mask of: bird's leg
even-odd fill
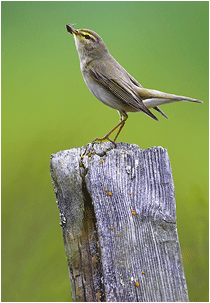
[[[126,119],[124,120],[123,120],[119,123],[109,132],[103,137],[101,138],[96,138],[92,141],[94,142],[97,141],[101,141],[108,140],[113,143],[115,142],[109,138],[110,135],[119,127],[120,127],[120,131],[124,125]]]
[[[128,115],[126,113],[126,117],[125,115],[123,120],[122,117],[123,117],[121,114],[121,121],[122,119],[120,127],[113,141],[115,142],[120,133],[122,129],[125,124],[126,120],[128,119]]]
[[[126,120],[127,120],[128,116],[126,113],[121,113],[120,111],[120,119],[121,121],[109,132],[103,137],[101,138],[96,138],[92,141],[94,142],[97,141],[101,141],[108,140],[113,143],[115,144],[115,142],[122,129],[124,125]],[[119,127],[119,129],[116,136],[115,136],[114,140],[112,140],[108,137]],[[124,120],[123,118],[124,116]]]

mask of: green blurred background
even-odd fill
[[[118,123],[119,117],[116,111],[105,106],[92,96],[82,78],[73,37],[66,32],[65,23],[77,23],[76,28],[89,28],[101,35],[112,55],[145,87],[200,99],[204,104],[184,103],[170,104],[162,107],[169,120],[157,114],[159,122],[154,121],[143,114],[130,114],[118,141],[134,143],[145,149],[152,146],[162,146],[168,150],[173,172],[176,194],[178,233],[182,251],[190,301],[208,301],[208,162],[208,11],[208,2],[151,2],[1,2],[2,12],[2,252],[2,301],[71,301],[67,264],[65,258],[61,229],[59,225],[59,215],[49,173],[49,165],[50,155],[59,151],[85,145],[96,137],[103,136]]]

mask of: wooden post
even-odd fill
[[[117,143],[115,147],[111,142],[89,144],[84,147],[63,151],[52,155],[50,163],[51,175],[59,209],[65,249],[68,264],[72,295],[73,301],[138,302],[189,301],[176,225],[175,193],[170,163],[167,150],[160,147],[154,147],[143,150],[136,145],[132,145],[128,143]]]

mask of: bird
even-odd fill
[[[74,29],[71,24],[66,24],[67,32],[74,36],[75,43],[79,58],[81,72],[84,80],[91,93],[100,101],[106,105],[117,110],[120,116],[120,121],[114,128],[101,138],[95,138],[92,142],[108,140],[114,144],[126,122],[129,112],[142,112],[158,122],[157,117],[149,110],[151,108],[163,115],[165,118],[169,118],[165,114],[159,107],[164,104],[182,101],[188,101],[198,103],[203,103],[203,101],[183,96],[172,94],[170,94],[156,90],[145,88],[120,65],[109,52],[109,51],[101,37],[94,31],[87,29]],[[118,130],[113,140],[109,137],[117,128]]]

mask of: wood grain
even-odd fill
[[[51,156],[50,166],[54,189],[57,198],[61,221],[65,250],[68,264],[72,295],[73,301],[138,302],[189,301],[180,248],[177,232],[176,219],[175,196],[172,172],[167,150],[160,147],[154,147],[144,150],[135,145],[127,143],[117,143],[115,147],[111,142],[89,144],[84,147],[63,151]]]

